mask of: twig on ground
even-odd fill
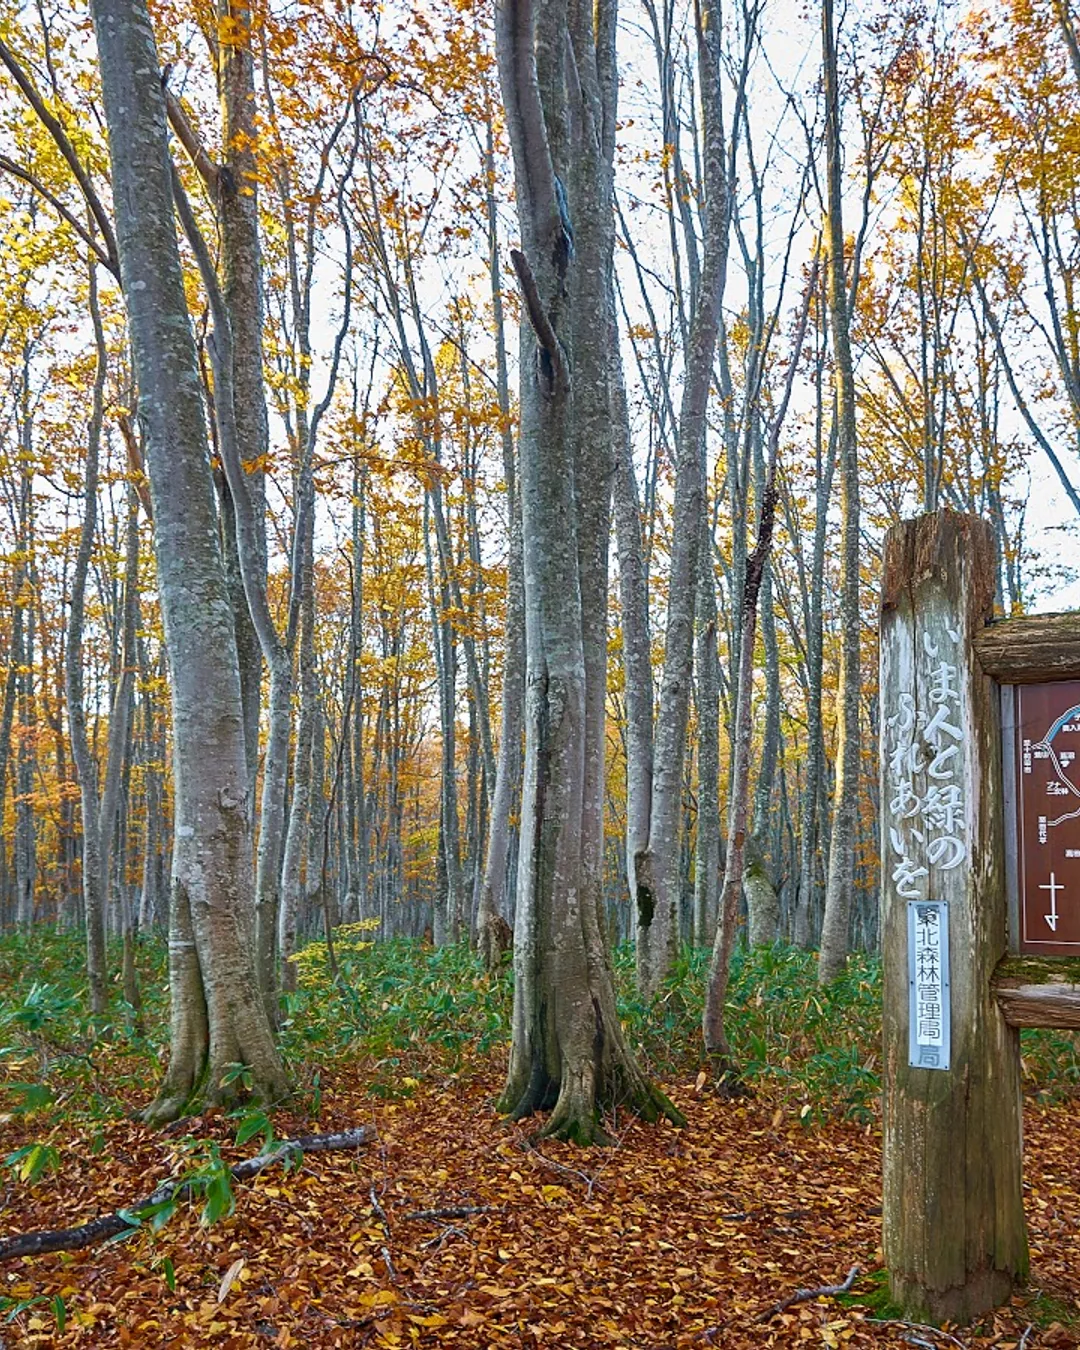
[[[1017,1350],[1024,1350],[1028,1343],[1034,1329],[1034,1323],[1029,1323],[1022,1335],[1021,1339],[1018,1343]]]
[[[470,1217],[479,1214],[501,1212],[501,1207],[481,1205],[479,1206],[451,1206],[410,1212],[404,1216],[406,1221],[425,1220],[458,1219]]]
[[[372,1183],[369,1190],[372,1210],[378,1219],[388,1240],[390,1237],[390,1227],[387,1215],[376,1194],[374,1183]]]
[[[939,1337],[962,1350],[969,1350],[964,1342],[946,1331],[928,1324],[907,1321],[900,1319],[865,1318],[867,1324],[896,1326],[910,1330],[924,1332],[934,1337]]]
[[[380,1247],[380,1251],[389,1276],[392,1281],[397,1281],[398,1276],[390,1254],[389,1245],[392,1239],[392,1235],[388,1217],[376,1193],[374,1182],[372,1182],[369,1191],[372,1211],[378,1219],[385,1235],[386,1243]]]
[[[851,1268],[843,1282],[835,1285],[799,1290],[791,1296],[775,1305],[766,1312],[759,1316],[758,1322],[767,1322],[773,1317],[793,1306],[814,1300],[819,1297],[830,1296],[850,1292],[861,1268],[856,1265]]]
[[[120,1211],[111,1213],[74,1228],[36,1231],[0,1238],[0,1262],[22,1257],[65,1251],[81,1250],[130,1231],[135,1232],[138,1225],[121,1215],[137,1216],[143,1211],[170,1201],[190,1198],[197,1190],[195,1183],[179,1179],[164,1182],[149,1196]],[[357,1148],[368,1141],[370,1133],[366,1127],[340,1133],[306,1136],[283,1141],[268,1152],[240,1162],[228,1170],[233,1181],[249,1181],[268,1168],[288,1161],[294,1157],[306,1153],[341,1151]]]
[[[584,1183],[586,1187],[586,1198],[591,1199],[594,1188],[600,1185],[598,1174],[591,1176],[587,1173],[578,1169],[572,1168],[546,1156],[530,1144],[525,1143],[520,1146],[524,1152],[558,1173],[572,1177]]]
[[[450,1235],[457,1235],[476,1245],[474,1241],[466,1231],[453,1225],[446,1227],[434,1237],[420,1244],[421,1249],[440,1248]]]

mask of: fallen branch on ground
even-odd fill
[[[457,1219],[485,1213],[500,1212],[498,1207],[482,1205],[483,1206],[456,1206],[414,1211],[405,1215],[406,1221],[421,1220]]]
[[[84,1249],[137,1228],[125,1215],[137,1217],[141,1212],[174,1200],[190,1198],[198,1190],[195,1182],[178,1179],[164,1182],[148,1197],[122,1211],[111,1213],[74,1228],[36,1231],[0,1238],[0,1262],[21,1257]],[[307,1153],[342,1151],[358,1147],[368,1141],[369,1135],[367,1127],[345,1132],[308,1136],[282,1141],[268,1152],[240,1162],[228,1170],[233,1181],[249,1181],[266,1169]]]
[[[909,1330],[926,1332],[931,1336],[943,1339],[960,1350],[968,1350],[964,1342],[945,1330],[926,1324],[899,1319],[877,1318],[865,1318],[866,1324],[901,1327]]]
[[[772,1307],[758,1318],[758,1322],[767,1322],[773,1317],[791,1307],[825,1296],[832,1296],[850,1292],[859,1273],[860,1267],[856,1265],[850,1269],[846,1278],[841,1284],[801,1290]]]

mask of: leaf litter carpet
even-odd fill
[[[1026,1112],[1025,1190],[1032,1254],[1031,1287],[977,1328],[938,1330],[873,1320],[874,1272],[881,1268],[879,1130],[838,1123],[808,1129],[788,1107],[764,1096],[733,1104],[678,1083],[671,1092],[690,1120],[683,1130],[619,1119],[614,1147],[585,1151],[549,1141],[529,1145],[529,1127],[500,1121],[490,1105],[500,1083],[497,1063],[457,1076],[437,1075],[404,1100],[373,1100],[355,1068],[324,1084],[321,1120],[278,1119],[278,1135],[369,1125],[373,1141],[356,1153],[311,1156],[294,1172],[269,1171],[236,1191],[236,1212],[210,1228],[200,1227],[198,1205],[186,1206],[162,1232],[87,1251],[19,1260],[0,1268],[0,1291],[10,1299],[44,1298],[0,1328],[0,1345],[26,1347],[462,1347],[623,1347],[627,1350],[689,1350],[693,1347],[915,1345],[1035,1350],[1080,1345],[1080,1101]],[[171,1168],[177,1139],[132,1122],[60,1139],[61,1170],[36,1185],[5,1188],[0,1233],[70,1225],[142,1199]],[[799,1289],[840,1284],[853,1264],[863,1272],[848,1300],[821,1298],[768,1313]],[[219,1139],[230,1162],[255,1150],[231,1146],[234,1122],[211,1114],[181,1127],[195,1136]]]

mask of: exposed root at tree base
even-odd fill
[[[726,1055],[714,1054],[710,1058],[715,1093],[724,1100],[736,1101],[750,1099],[755,1095],[735,1061]]]
[[[204,1069],[197,1079],[185,1076],[168,1074],[155,1098],[142,1113],[143,1122],[153,1126],[167,1125],[184,1116],[197,1115],[209,1107],[235,1108],[242,1105],[256,1104],[278,1106],[286,1101],[292,1090],[288,1080],[279,1074],[258,1075],[249,1068],[232,1079],[224,1070]]]

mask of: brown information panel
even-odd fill
[[[1017,803],[1020,951],[1038,955],[1074,956],[1080,954],[1080,681],[1017,686]]]

